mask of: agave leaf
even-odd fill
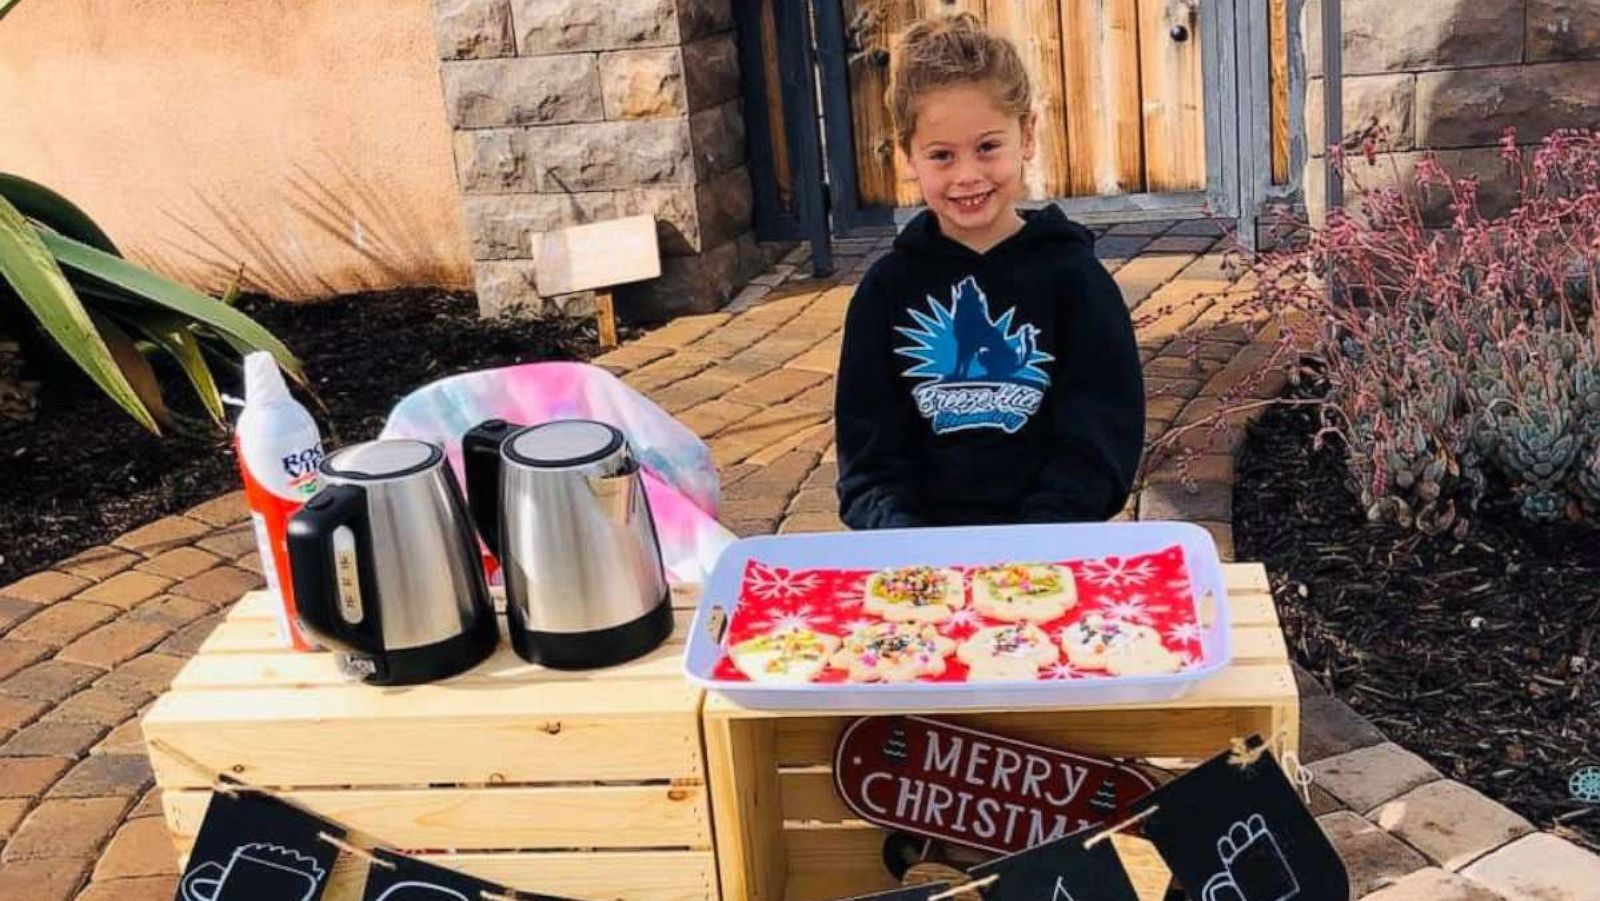
[[[8,200],[25,216],[38,222],[59,233],[119,257],[122,255],[111,240],[88,215],[70,201],[44,186],[13,174],[0,173],[0,196]],[[5,0],[0,0],[0,18],[5,14]]]
[[[152,433],[160,434],[159,426],[120,367],[47,247],[40,234],[5,197],[0,197],[0,278],[7,282],[46,331],[110,398]]]
[[[213,374],[202,353],[199,341],[181,318],[168,315],[130,316],[126,322],[160,349],[172,356],[180,365],[213,421],[220,426],[225,425],[225,416],[220,395]]]
[[[44,233],[40,236],[64,268],[91,276],[208,326],[222,335],[237,348],[269,351],[288,374],[303,385],[308,382],[297,359],[271,332],[242,313],[190,288],[138,267],[110,254],[64,236]]]
[[[167,425],[171,423],[171,416],[165,405],[159,382],[154,370],[134,339],[111,317],[91,311],[90,316],[110,352],[145,407],[160,424]]]

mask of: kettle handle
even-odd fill
[[[382,668],[384,659],[380,610],[365,489],[353,484],[327,485],[290,518],[287,540],[297,613],[307,628],[330,644],[371,657],[375,665]]]
[[[476,528],[490,552],[498,559],[503,557],[500,541],[500,506],[502,465],[501,447],[505,439],[521,427],[501,419],[491,419],[479,424],[466,432],[462,440],[462,447],[466,480],[467,503]]]

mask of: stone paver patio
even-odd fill
[[[0,589],[0,898],[9,901],[140,901],[173,897],[176,864],[136,721],[236,599],[262,582],[241,495],[234,493],[145,527]],[[837,529],[830,413],[842,318],[855,282],[887,244],[886,238],[838,241],[839,275],[813,280],[799,250],[751,285],[723,312],[678,319],[596,360],[657,401],[707,440],[723,473],[723,520],[740,535]],[[1309,679],[1302,679],[1303,759],[1314,772],[1313,810],[1350,867],[1354,896],[1381,901],[1600,901],[1600,858],[1531,824],[1398,747]],[[1192,361],[1184,331],[1219,321],[1238,292],[1222,270],[1214,229],[1204,222],[1127,224],[1104,230],[1098,246],[1136,315],[1149,388],[1149,439],[1214,413],[1219,396],[1261,367],[1267,353],[1236,329],[1211,334]],[[1184,519],[1205,524],[1230,557],[1234,458],[1243,430],[1213,435],[1196,429],[1193,490],[1181,485],[1174,465],[1157,466],[1122,516],[1131,518]]]

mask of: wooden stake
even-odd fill
[[[599,342],[601,348],[607,350],[615,348],[618,344],[615,315],[612,295],[609,290],[598,290],[596,294],[596,301]]]

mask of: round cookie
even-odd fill
[[[752,680],[758,682],[791,684],[811,682],[827,664],[829,657],[839,645],[838,637],[802,628],[794,628],[756,636],[733,645],[729,650],[729,657],[737,668]]]
[[[946,659],[955,648],[955,643],[939,634],[933,626],[888,622],[874,624],[858,629],[846,637],[831,661],[833,666],[847,671],[850,682],[894,682],[909,681],[924,675],[939,676],[946,670]]]
[[[865,611],[893,622],[934,623],[946,621],[966,602],[960,573],[954,570],[929,567],[905,567],[878,571],[869,576],[865,587],[863,607]]]
[[[1077,603],[1074,577],[1070,569],[1057,565],[1038,563],[1013,563],[976,569],[972,574],[973,608],[987,617],[1008,621],[1044,622],[1060,617]]]
[[[1106,671],[1113,676],[1163,674],[1175,673],[1181,669],[1183,662],[1181,658],[1166,649],[1159,640],[1131,642],[1112,647],[1106,657]]]
[[[1152,628],[1108,617],[1098,613],[1089,613],[1059,632],[1062,648],[1066,651],[1070,664],[1079,669],[1106,669],[1108,656],[1112,650],[1120,647],[1150,644],[1161,647],[1159,633]]]
[[[970,667],[969,679],[975,681],[1034,679],[1040,668],[1054,663],[1059,659],[1060,651],[1044,632],[1031,622],[979,629],[959,647],[957,656]]]

